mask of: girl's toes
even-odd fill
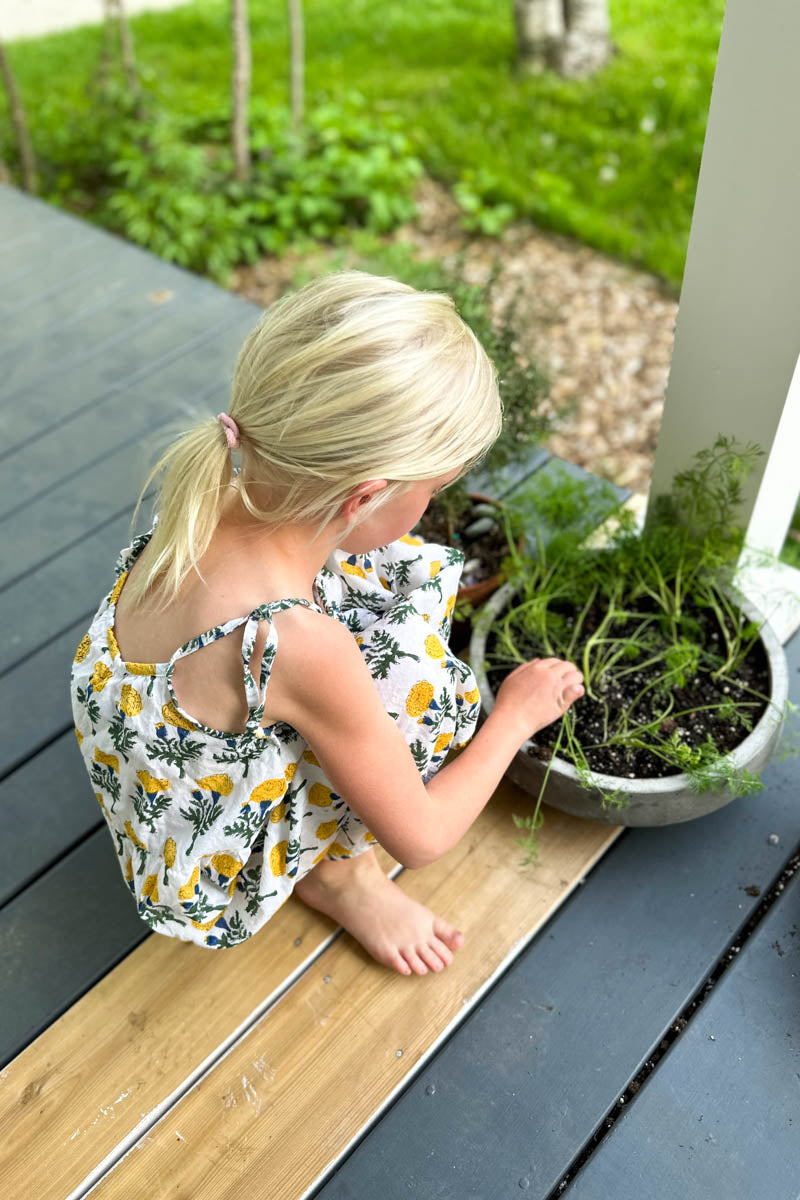
[[[403,957],[397,952],[386,957],[386,965],[390,966],[399,972],[400,974],[407,975],[411,973],[411,968]]]
[[[445,964],[441,959],[436,951],[429,945],[418,947],[418,954],[431,970],[438,972],[444,969]]]
[[[452,950],[458,949],[462,944],[464,939],[462,933],[453,926],[441,918],[437,917],[434,922],[434,933]]]
[[[437,937],[433,937],[430,944],[433,949],[446,967],[452,963],[453,955],[450,949]]]
[[[418,974],[423,975],[427,973],[427,967],[413,948],[409,948],[401,951],[403,957],[414,972]]]

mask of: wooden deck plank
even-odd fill
[[[270,1200],[297,1200],[324,1167],[346,1149],[375,1111],[408,1076],[451,1027],[461,1021],[479,991],[529,939],[616,838],[620,830],[554,813],[545,837],[547,864],[536,879],[519,871],[512,812],[526,802],[513,785],[505,782],[465,837],[447,856],[423,871],[401,873],[398,883],[410,894],[457,922],[467,935],[465,945],[445,973],[406,978],[377,965],[348,934],[335,941],[294,986],[200,1082],[185,1095],[96,1188],[97,1199],[138,1194],[146,1180],[168,1179],[176,1194],[203,1194],[204,1200],[258,1193],[268,1154],[280,1145],[281,1170],[270,1175]],[[67,1141],[47,1135],[53,1150],[44,1181],[69,1157]],[[114,1088],[107,1084],[81,1111],[93,1116]],[[39,1130],[37,1143],[18,1170],[42,1160],[44,1129]],[[315,1131],[313,1138],[298,1136],[298,1122]],[[128,1072],[114,1079],[140,1078],[128,1059]],[[13,1124],[3,1135],[7,1143],[19,1137]],[[124,1012],[106,1017],[124,1028]],[[26,1052],[34,1060],[39,1041]],[[84,1001],[91,1012],[93,992]],[[180,1003],[183,1014],[193,1006]]]
[[[150,934],[133,906],[105,827],[95,832],[21,894],[4,906],[0,915],[0,960],[4,966],[0,978],[0,1010],[3,1014],[0,1064],[6,1063],[119,962],[128,952]]]
[[[760,903],[743,889],[757,885],[763,894],[779,875],[798,838],[796,760],[774,761],[764,774],[765,792],[735,802],[701,819],[664,828],[627,830],[595,869],[586,887],[576,891],[470,1018],[321,1189],[314,1200],[402,1194],[412,1190],[429,1200],[446,1200],[514,1194],[522,1178],[530,1200],[546,1200],[583,1147]],[[787,646],[794,701],[800,700],[800,634]],[[618,1195],[613,1189],[594,1193],[598,1200]],[[684,1195],[680,1190],[663,1192],[664,1200]],[[761,991],[761,1005],[770,1004],[767,988]],[[773,832],[781,838],[777,847],[768,840]]]
[[[2,1071],[0,1094],[0,1180],[15,1187],[2,1193],[13,1194],[24,1179],[27,1194],[39,1200],[62,1200],[128,1137],[134,1136],[143,1119],[146,1125],[204,1069],[204,1064],[263,1013],[288,984],[329,944],[338,930],[333,922],[291,897],[259,934],[230,951],[212,951],[149,932],[135,916],[146,940]],[[378,859],[387,873],[398,866],[381,848]],[[36,1121],[24,1106],[36,1096]]]
[[[569,1200],[640,1200],[658,1179],[659,1195],[687,1200],[770,1198],[774,1200],[797,1200],[800,1176],[800,1011],[797,997],[800,977],[800,876],[798,872],[682,1034],[568,1189]]]

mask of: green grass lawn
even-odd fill
[[[682,274],[725,0],[673,0],[666,6],[647,0],[611,0],[612,32],[620,52],[606,69],[590,80],[568,82],[552,75],[517,80],[511,71],[514,43],[510,0],[389,0],[383,4],[319,0],[306,6],[306,73],[309,105],[324,98],[339,102],[357,88],[374,114],[397,113],[428,173],[450,185],[461,182],[480,194],[485,205],[510,203],[518,214],[657,272],[678,287]],[[228,104],[230,59],[228,0],[199,0],[172,12],[141,15],[131,22],[139,64],[168,107],[194,116]],[[98,56],[100,28],[88,28],[12,44],[8,54],[37,139],[37,130],[56,130],[72,110],[87,106],[85,90]],[[286,0],[250,0],[254,94],[283,105],[288,99]]]

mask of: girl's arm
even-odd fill
[[[331,784],[395,860],[411,868],[420,868],[438,859],[456,844],[488,802],[513,756],[533,730],[548,724],[564,711],[554,699],[564,673],[546,669],[546,663],[527,665],[525,680],[515,671],[517,692],[496,707],[458,758],[424,785],[404,737],[382,705],[371,676],[350,631],[334,620],[319,620],[312,654],[303,655],[303,664],[282,687],[284,718],[308,742]],[[532,687],[538,687],[538,703],[516,701]]]

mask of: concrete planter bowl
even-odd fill
[[[635,780],[596,773],[594,777],[601,788],[622,792],[629,802],[625,808],[602,808],[600,791],[583,788],[574,766],[556,755],[552,761],[543,799],[545,803],[575,816],[625,826],[661,826],[691,820],[721,808],[734,798],[729,791],[696,793],[691,790],[687,776],[682,774],[656,779]],[[758,774],[769,761],[779,737],[788,690],[788,672],[783,648],[768,624],[761,629],[761,639],[768,659],[771,678],[771,704],[752,731],[729,755],[734,766]],[[473,626],[469,655],[480,689],[483,719],[494,709],[494,698],[484,667],[486,643],[493,622],[514,597],[513,584],[505,583],[485,604]],[[528,752],[534,743],[527,739],[509,766],[507,774],[519,787],[537,797],[548,765]],[[764,618],[754,606],[740,596],[736,599],[748,618],[760,624]]]

